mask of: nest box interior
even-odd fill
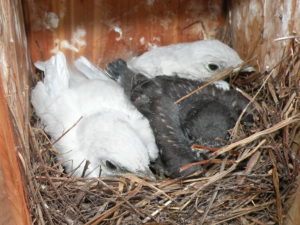
[[[270,1],[257,0],[251,1],[242,1],[218,0],[214,1],[198,0],[168,0],[164,1],[152,0],[97,0],[91,1],[75,0],[71,1],[65,0],[1,0],[0,5],[0,55],[1,59],[0,82],[0,207],[0,224],[32,224],[26,190],[26,182],[28,157],[27,153],[32,146],[29,142],[31,110],[29,99],[34,73],[32,62],[47,59],[58,51],[63,51],[69,60],[73,60],[80,56],[84,56],[101,68],[114,59],[119,58],[127,59],[140,54],[157,46],[162,46],[175,43],[188,42],[205,39],[218,39],[228,44],[238,52],[242,59],[247,60],[255,57],[251,64],[262,71],[272,68],[280,61],[284,53],[291,48],[291,41],[299,41],[300,29],[300,3],[296,0],[282,1],[278,0]],[[296,224],[295,221],[300,221],[299,196],[294,202],[286,224]],[[299,70],[295,75],[300,77]]]

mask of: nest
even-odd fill
[[[256,124],[250,129],[245,129],[240,125],[235,127],[232,131],[232,138],[229,144],[211,155],[216,156],[222,153],[222,158],[213,158],[205,162],[205,175],[199,178],[172,179],[165,179],[159,182],[149,182],[129,174],[119,178],[74,178],[64,174],[62,164],[55,160],[57,153],[47,135],[36,124],[37,119],[33,116],[30,131],[30,151],[25,176],[27,187],[27,193],[33,224],[186,224],[282,224],[289,208],[288,200],[295,190],[295,183],[299,168],[300,101],[299,97],[300,89],[299,77],[300,63],[300,46],[295,44],[284,55],[279,63],[273,68],[266,72],[231,78],[231,82],[234,86],[242,88],[241,92],[250,99],[256,110],[254,114]]]

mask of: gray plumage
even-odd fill
[[[196,152],[191,149],[191,144],[198,144],[205,145],[209,147],[217,147],[223,144],[222,140],[228,140],[228,129],[233,127],[239,115],[248,102],[244,97],[234,90],[223,90],[212,85],[195,94],[178,104],[174,104],[175,101],[199,87],[202,83],[199,81],[191,80],[174,76],[157,76],[151,79],[141,74],[136,74],[128,68],[123,60],[116,60],[108,65],[107,71],[114,76],[121,84],[124,88],[125,92],[139,111],[147,117],[154,132],[157,144],[160,150],[160,157],[167,175],[174,177],[190,174],[200,167],[193,167],[181,173],[180,174],[179,168],[187,164],[207,158],[207,152]],[[245,118],[251,120],[251,116]]]

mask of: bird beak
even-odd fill
[[[252,66],[249,65],[245,65],[241,67],[238,67],[234,69],[233,70],[234,73],[240,72],[245,73],[251,73],[256,71],[256,69]]]
[[[154,175],[151,170],[147,167],[148,168],[144,168],[146,169],[142,171],[138,171],[137,173],[134,173],[139,177],[152,181],[156,181],[156,179]]]

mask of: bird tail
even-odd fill
[[[79,71],[87,78],[91,80],[95,80],[94,79],[106,81],[111,79],[104,70],[101,69],[92,64],[88,59],[82,56],[81,57],[77,59],[74,63],[74,65],[78,71]]]
[[[53,100],[69,87],[69,81],[70,75],[65,56],[62,52],[58,52],[57,55],[53,56],[47,61],[39,61],[34,64],[39,70],[43,71],[45,76],[43,81],[39,81],[36,86],[32,91],[31,98],[31,102],[36,111],[38,115],[43,112],[48,108],[49,104],[52,104]]]
[[[45,75],[43,83],[48,93],[52,96],[58,96],[61,92],[63,90],[68,88],[69,86],[70,73],[65,56],[62,52],[58,52],[55,56],[52,56],[49,60],[41,62],[41,61],[36,62],[35,65],[37,68],[43,71]]]
[[[52,57],[48,60],[44,62],[39,62],[35,63],[36,67],[44,72],[45,76],[43,81],[39,81],[32,91],[31,94],[31,102],[33,106],[38,117],[41,118],[42,122],[45,126],[45,130],[54,138],[58,136],[80,118],[79,111],[69,88],[70,71],[65,57],[63,53],[59,52],[58,54]]]

